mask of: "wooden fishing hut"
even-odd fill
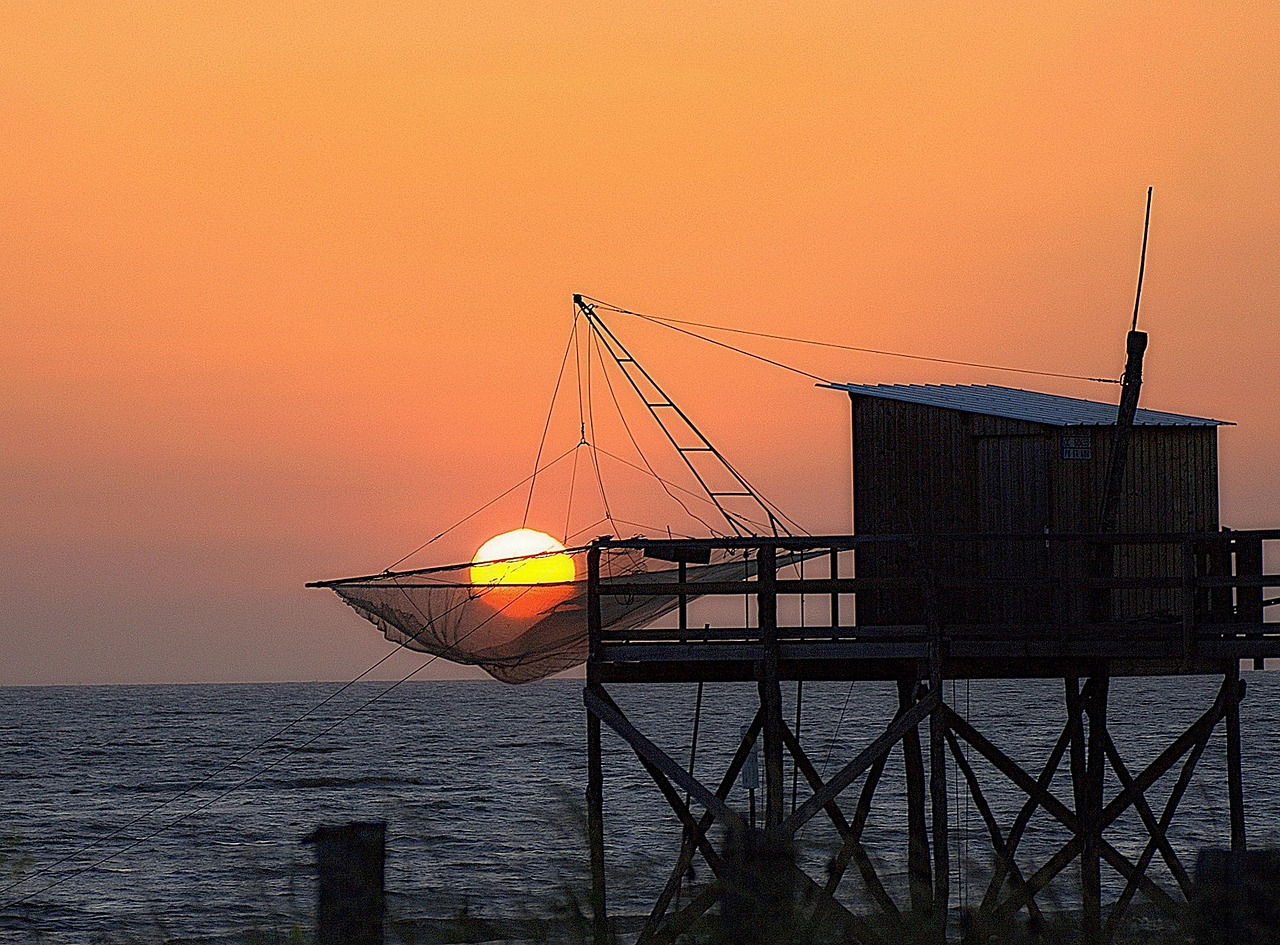
[[[1115,405],[992,385],[841,385],[851,398],[855,532],[862,535],[988,536],[978,543],[958,540],[933,544],[931,561],[912,563],[913,552],[901,545],[862,548],[856,571],[862,577],[888,577],[912,567],[925,567],[952,587],[938,600],[939,619],[949,624],[1066,625],[1080,622],[1089,608],[1088,594],[1067,595],[1060,574],[1083,578],[1088,572],[1084,546],[994,536],[1086,535],[1100,530],[1099,511],[1116,429]],[[1135,413],[1116,513],[1115,531],[1133,534],[1218,532],[1217,430],[1223,421],[1139,408]],[[1116,543],[1113,575],[1170,580],[1180,577],[1177,548],[1167,543]],[[867,592],[858,598],[858,620],[873,624],[920,623],[921,601],[890,592]],[[1131,619],[1176,615],[1180,606],[1173,588],[1147,588],[1114,595],[1112,617]],[[1019,578],[1019,587],[1008,586],[1007,577]]]
[[[1079,869],[1079,927],[1090,942],[1113,939],[1138,893],[1171,917],[1182,918],[1191,894],[1191,877],[1169,828],[1209,743],[1225,729],[1225,781],[1231,849],[1246,849],[1239,715],[1241,660],[1280,656],[1280,626],[1264,619],[1280,575],[1263,573],[1263,544],[1280,540],[1280,531],[1232,531],[1219,527],[1216,436],[1220,421],[1147,410],[1110,404],[991,386],[831,384],[851,397],[855,529],[851,534],[814,537],[780,535],[698,540],[600,539],[587,557],[590,654],[587,665],[588,810],[597,934],[608,934],[601,725],[626,741],[682,824],[681,852],[638,940],[673,941],[713,907],[733,900],[743,876],[752,874],[803,918],[807,937],[882,942],[889,922],[908,917],[942,941],[959,926],[951,885],[948,778],[952,773],[982,819],[993,864],[984,895],[963,921],[965,936],[1042,918],[1046,900],[1065,901],[1049,884],[1071,866]],[[609,696],[615,684],[753,681],[759,704],[728,767],[716,780],[660,748]],[[820,774],[795,725],[783,717],[781,680],[897,681],[897,709],[879,729],[850,740],[834,774]],[[1150,762],[1133,767],[1107,725],[1112,677],[1192,674],[1220,677],[1216,699]],[[1063,699],[1052,749],[1028,767],[974,726],[944,690],[948,680],[1061,678]],[[908,898],[893,894],[861,840],[892,752],[900,747],[907,809],[903,848]],[[749,844],[762,853],[750,869],[713,843],[713,823],[741,838],[747,818],[730,795],[757,739],[763,745],[764,827]],[[600,601],[611,595],[676,594],[681,604],[675,626],[608,632],[600,622]],[[615,583],[598,565],[604,548],[625,548],[680,565],[679,583]],[[829,820],[841,844],[825,875],[809,877],[784,853],[803,825],[820,816]],[[748,599],[747,618],[691,627],[686,603],[713,595]],[[1068,837],[1047,860],[1029,863],[1019,844],[1037,816]],[[742,580],[696,581],[695,572],[713,551],[741,553],[752,566]],[[982,783],[995,776],[1026,798],[1014,819],[1001,822]],[[1111,843],[1117,819],[1137,813],[1148,839],[1137,856]],[[679,905],[684,876],[699,857],[712,880]],[[787,809],[787,766],[809,789]],[[853,865],[863,892],[851,906],[841,886]],[[1124,891],[1104,902],[1103,868],[1113,871]],[[1151,788],[1167,774],[1174,784],[1159,801]],[[1151,877],[1156,857],[1173,883]],[[804,571],[777,564],[804,559]]]

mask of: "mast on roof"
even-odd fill
[[[1137,330],[1139,307],[1145,269],[1153,188],[1148,187],[1143,238],[1135,302],[1131,327],[1126,340],[1126,363],[1114,437],[1105,479],[1099,521],[1099,532],[1113,531],[1117,523],[1120,493],[1128,457],[1129,445],[1142,383],[1142,367],[1149,336],[1145,333]]]

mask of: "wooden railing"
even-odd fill
[[[1261,658],[1280,655],[1280,622],[1280,601],[1280,574],[1265,572],[1266,551],[1280,549],[1280,530],[1224,531],[1211,533],[1137,534],[868,536],[864,535],[689,540],[601,539],[587,555],[592,661],[607,660],[625,644],[625,659],[664,659],[674,643],[686,659],[699,644],[865,644],[848,652],[876,653],[875,643],[931,645],[942,654],[1042,652],[1064,642],[1085,653],[1092,644],[1100,655],[1132,653],[1172,657]],[[611,632],[601,621],[603,598],[671,597],[672,615],[654,627]],[[601,575],[602,552],[629,548],[677,570],[674,579],[646,581],[639,574],[620,580]],[[699,580],[699,565],[686,563],[713,556],[740,555],[754,573],[739,579]],[[691,617],[690,603],[696,599],[704,613]]]

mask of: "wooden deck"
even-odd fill
[[[1112,675],[1218,674],[1227,661],[1280,658],[1279,574],[1266,574],[1263,565],[1268,543],[1280,554],[1280,530],[1161,535],[981,536],[951,535],[928,538],[849,536],[683,541],[603,540],[598,547],[634,549],[662,561],[698,559],[714,551],[738,553],[755,563],[755,574],[736,581],[699,582],[696,565],[681,565],[678,582],[616,582],[600,573],[600,553],[589,554],[589,602],[593,602],[589,667],[600,681],[636,682],[757,679],[756,664],[775,646],[781,679],[897,679],[920,663],[940,660],[944,678],[1025,678],[1085,675],[1102,665]],[[1051,576],[1010,574],[999,580],[976,581],[918,568],[892,579],[856,577],[858,557],[870,554],[920,562],[993,556],[1013,543],[1033,544],[1054,567]],[[679,603],[667,626],[612,632],[599,626],[600,597],[673,596]],[[919,618],[917,622],[861,626],[856,619],[860,595],[897,596]],[[690,620],[691,601],[738,598],[739,606],[713,609],[714,623]],[[974,613],[1008,615],[1011,601],[1032,601],[1030,619],[958,622]],[[779,553],[809,554],[803,565],[775,566]],[[759,617],[778,614],[771,627]]]

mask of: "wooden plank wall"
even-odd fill
[[[929,535],[975,531],[978,503],[976,456],[972,447],[974,415],[880,399],[854,396],[853,401],[854,427],[854,510],[857,533],[876,535]],[[857,574],[870,577],[916,576],[923,565],[941,573],[972,577],[970,559],[920,561],[907,549],[896,546],[859,550],[856,557]],[[864,624],[921,623],[924,618],[922,601],[906,594],[889,591],[860,594],[857,604],[857,622]],[[959,618],[965,603],[943,602]]]
[[[855,522],[858,534],[942,534],[996,532],[1094,532],[1113,432],[1110,427],[1060,428],[852,394]],[[1119,511],[1119,529],[1128,532],[1216,531],[1218,527],[1217,434],[1213,427],[1140,427],[1134,430]],[[1087,574],[1086,555],[1046,549],[1041,543],[1011,542],[997,549],[955,548],[955,554],[927,561],[944,582],[969,583],[1016,573],[1032,581],[1047,581],[1051,574]],[[1088,600],[1050,591],[971,588],[942,595],[945,623],[1005,623],[1084,618]],[[1178,577],[1182,565],[1177,548],[1144,546],[1119,549],[1115,563],[1116,575]],[[920,601],[895,592],[862,593],[858,601],[858,623],[918,623],[924,618]],[[1119,592],[1114,603],[1116,617],[1179,616],[1178,591]],[[857,573],[864,578],[914,574],[917,564],[905,548],[858,550]],[[1087,432],[1092,440],[1088,459],[1063,459],[1061,436]]]

